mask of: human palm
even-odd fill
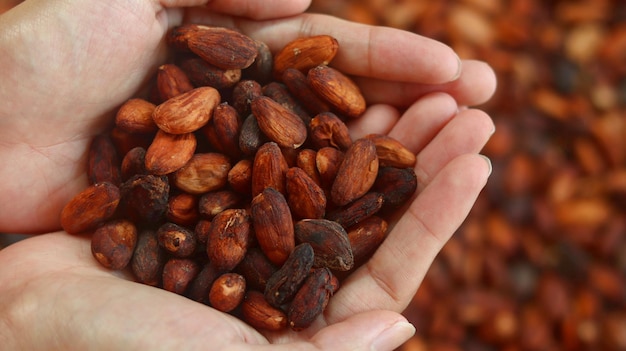
[[[76,348],[135,348],[166,349],[184,345],[183,349],[231,347],[243,349],[245,344],[296,343],[304,350],[333,345],[333,349],[362,349],[380,333],[400,321],[397,338],[408,337],[410,330],[399,313],[407,306],[436,253],[464,219],[489,174],[488,165],[477,154],[492,132],[492,122],[483,112],[457,107],[480,103],[491,95],[494,88],[493,74],[483,63],[465,62],[462,77],[447,84],[457,72],[456,56],[445,46],[413,35],[393,30],[361,26],[318,15],[305,15],[270,21],[257,21],[224,15],[230,13],[262,20],[270,17],[272,3],[265,1],[213,1],[210,9],[167,9],[161,5],[194,5],[203,1],[122,1],[96,2],[31,0],[0,18],[0,46],[16,49],[0,59],[2,67],[15,67],[3,77],[0,93],[8,103],[0,106],[0,158],[8,161],[0,172],[0,179],[8,179],[0,185],[0,231],[43,233],[59,229],[59,210],[77,192],[86,186],[84,159],[91,138],[110,123],[113,111],[126,99],[137,94],[158,65],[168,57],[162,38],[169,27],[188,21],[236,27],[249,35],[266,42],[275,50],[298,35],[331,34],[340,40],[341,51],[333,64],[355,76],[371,106],[364,116],[350,125],[354,138],[370,132],[391,134],[417,154],[418,194],[405,213],[399,216],[386,241],[368,263],[355,272],[332,299],[323,317],[304,332],[260,334],[236,319],[166,291],[134,283],[122,272],[111,272],[101,268],[90,255],[88,238],[57,232],[25,240],[2,251],[0,280],[7,283],[3,288],[2,319],[14,332],[32,331],[27,349]],[[298,13],[308,1],[292,2],[271,15],[280,16]]]

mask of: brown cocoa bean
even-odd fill
[[[305,124],[305,127],[309,125],[311,118],[309,114],[304,108],[289,92],[285,85],[277,82],[270,82],[262,87],[263,95],[267,96],[292,112],[299,116]]]
[[[294,227],[291,213],[287,202],[284,196],[274,188],[268,187],[252,199],[251,206],[251,216],[257,241],[262,250],[271,262],[279,266],[285,262],[295,246]]]
[[[156,231],[152,230],[143,230],[138,235],[136,247],[130,262],[132,271],[138,282],[148,285],[157,286],[161,283],[162,271],[167,257],[158,242]]]
[[[347,233],[354,258],[355,266],[363,263],[366,259],[370,257],[387,236],[388,223],[380,217],[376,216],[372,216],[347,229]]]
[[[140,98],[131,98],[121,105],[116,114],[115,121],[116,127],[129,133],[145,133],[150,134],[156,132],[158,128],[153,119],[152,115],[156,106],[150,102]]]
[[[93,234],[91,242],[91,250],[93,255],[100,264],[109,269],[118,270],[125,268],[130,261],[137,242],[137,231],[132,222],[125,220],[114,220],[106,223],[99,227]]]
[[[253,327],[258,329],[272,331],[279,331],[285,329],[287,325],[287,317],[283,311],[270,305],[265,299],[263,293],[252,290],[247,292],[246,296],[242,305],[242,312],[244,320]]]
[[[233,106],[240,116],[247,116],[251,114],[251,109],[250,105],[252,101],[259,96],[263,95],[261,84],[254,80],[242,80],[235,85],[232,94]]]
[[[121,198],[120,189],[116,186],[110,183],[105,182],[91,185],[72,198],[64,207],[61,213],[61,226],[67,233],[76,234],[93,229],[108,219],[112,217],[117,208]]]
[[[209,293],[215,279],[219,276],[219,271],[209,262],[204,264],[202,268],[190,284],[185,295],[194,301],[209,305]]]
[[[241,127],[243,122],[235,108],[227,103],[220,103],[214,110],[212,118],[202,129],[210,142],[214,149],[234,159],[239,159],[241,154],[239,147],[239,142]]]
[[[306,279],[296,294],[288,309],[288,322],[291,329],[298,331],[306,328],[311,325],[316,318],[324,311],[335,288],[332,281],[332,272],[327,268],[317,268],[312,271]]]
[[[352,145],[352,140],[347,125],[334,114],[331,112],[322,112],[313,117],[309,125],[311,142],[318,149],[325,147],[333,147],[345,151]]]
[[[192,259],[186,258],[170,258],[165,264],[163,269],[162,278],[163,289],[183,296],[190,284],[197,275],[199,271],[199,266],[197,262]]]
[[[221,189],[226,185],[228,173],[231,167],[230,161],[225,155],[218,153],[196,153],[186,164],[173,174],[173,182],[176,187],[181,190],[193,194],[200,194]]]
[[[384,203],[384,198],[383,194],[375,192],[369,192],[351,203],[341,208],[338,208],[329,213],[325,218],[338,223],[345,228],[348,228],[361,222],[371,216],[379,212]]]
[[[140,223],[159,223],[166,212],[168,207],[169,193],[170,188],[167,176],[143,175],[135,175],[121,185],[120,191],[121,195],[120,200],[122,213],[135,222]]]
[[[213,283],[209,292],[209,302],[212,307],[223,312],[230,312],[240,305],[244,298],[246,289],[246,282],[244,277],[236,273],[225,273],[217,278]]]
[[[336,148],[330,147],[325,147],[318,150],[316,154],[316,167],[320,177],[323,188],[329,188],[333,184],[340,166],[344,158],[344,153]]]
[[[176,257],[188,257],[195,253],[198,244],[194,232],[188,229],[173,223],[168,222],[160,226],[157,231],[157,234],[159,245],[164,248],[167,252]]]
[[[168,63],[160,66],[157,71],[157,81],[156,83],[159,97],[161,101],[165,101],[169,99],[192,90],[194,87],[185,72],[178,66],[172,63]]]
[[[297,167],[292,167],[287,171],[285,176],[286,180],[286,190],[288,202],[293,215],[300,218],[323,218],[326,210],[326,197],[323,189],[316,184],[314,180],[309,177],[305,171]]]
[[[228,185],[235,191],[243,195],[250,195],[252,191],[251,187],[252,181],[252,168],[253,164],[251,160],[247,159],[242,159],[235,164],[230,170],[227,176]]]
[[[139,146],[132,149],[127,152],[122,160],[121,167],[121,175],[123,182],[135,175],[148,174],[148,172],[145,167],[145,158],[146,150],[142,147]]]
[[[267,142],[260,147],[256,154],[253,162],[251,183],[252,195],[255,196],[262,192],[266,188],[270,187],[278,191],[282,194],[286,194],[285,185],[285,174],[288,169],[288,165],[280,149],[276,143],[272,142]]]
[[[219,90],[232,87],[238,82],[240,81],[242,73],[240,69],[223,69],[207,62],[204,59],[196,57],[188,57],[180,62],[180,66],[195,86],[200,87],[211,87]]]
[[[314,267],[326,267],[340,271],[345,271],[349,270],[353,267],[354,261],[353,255],[347,233],[339,223],[325,219],[306,219],[298,221],[295,225],[295,235],[299,242],[303,243],[307,243],[311,245],[315,254]]]
[[[121,182],[121,172],[119,158],[115,145],[109,136],[105,134],[100,134],[95,136],[90,145],[88,153],[88,163],[87,174],[89,183],[92,184],[106,182],[119,186]]]
[[[294,98],[301,103],[304,108],[312,115],[316,115],[323,112],[330,111],[330,105],[326,102],[317,96],[310,86],[308,82],[306,74],[299,70],[294,68],[287,68],[282,74],[281,79]]]
[[[268,97],[264,96],[259,96],[251,102],[250,106],[252,113],[256,118],[260,129],[269,139],[277,143],[280,147],[296,149],[304,143],[307,137],[307,130],[306,125],[303,120],[290,110]]]
[[[196,136],[192,133],[172,134],[159,130],[156,134],[151,144],[146,151],[145,158],[145,168],[150,174],[159,175],[165,175],[173,172],[184,166],[193,157],[197,145]]]
[[[206,218],[210,219],[222,212],[228,209],[235,208],[242,200],[241,196],[233,191],[229,190],[220,190],[222,191],[217,191],[205,193],[200,197],[198,205],[199,213]]]
[[[276,266],[272,264],[258,247],[252,247],[248,249],[244,258],[236,268],[237,272],[244,276],[247,284],[250,288],[255,290],[264,291],[268,280],[273,273],[277,270]]]
[[[371,140],[362,138],[355,141],[346,152],[343,160],[339,168],[331,189],[331,198],[334,203],[340,206],[345,205],[362,196],[370,190],[377,176],[379,165],[375,145]]]
[[[396,210],[404,204],[415,195],[417,188],[417,177],[413,168],[380,167],[376,180],[371,190],[381,193],[384,199],[383,208],[386,210]]]
[[[215,216],[212,221],[207,242],[207,254],[212,264],[220,271],[232,271],[243,259],[249,246],[251,238],[251,226],[250,217],[247,211],[243,209],[227,209]]]
[[[168,202],[168,208],[165,215],[167,220],[176,224],[183,226],[191,226],[195,225],[201,213],[198,210],[198,205],[199,201],[196,195],[185,193],[180,193],[169,197]]]
[[[308,275],[314,263],[314,252],[312,246],[307,243],[297,245],[282,266],[270,276],[266,284],[264,292],[265,299],[273,306],[279,308],[284,304],[288,302],[293,298],[303,282]]]

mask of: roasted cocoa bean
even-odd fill
[[[290,301],[299,289],[301,284],[308,275],[314,263],[314,252],[312,246],[306,242],[295,247],[281,268],[271,275],[267,282],[264,292],[265,298],[272,306],[279,308],[284,304]]]
[[[296,294],[288,309],[288,322],[291,329],[298,331],[306,328],[311,325],[316,318],[324,311],[335,289],[333,282],[331,271],[327,268],[317,268],[310,273]]]
[[[235,273],[225,273],[217,278],[213,283],[209,293],[209,302],[212,307],[223,312],[230,312],[240,305],[244,298],[246,289],[246,282],[244,277]]]
[[[279,266],[285,262],[295,246],[295,242],[294,229],[292,217],[288,204],[284,196],[274,188],[268,187],[252,199],[251,206],[251,216],[257,241],[262,250],[271,262]]]
[[[148,285],[155,286],[159,286],[161,282],[163,266],[166,260],[166,256],[162,248],[159,244],[156,231],[152,230],[143,230],[138,235],[137,243],[131,261],[131,269],[138,282]]]
[[[172,255],[178,257],[188,257],[195,253],[198,243],[193,231],[173,223],[168,222],[160,226],[157,231],[157,234],[159,245]]]
[[[99,227],[93,234],[91,242],[91,250],[93,255],[100,264],[109,269],[118,270],[125,268],[130,261],[137,242],[137,230],[135,226],[132,222],[125,220],[114,220],[106,223]]]
[[[190,284],[197,275],[199,271],[199,266],[197,262],[192,259],[186,258],[170,258],[165,264],[163,268],[162,279],[163,289],[181,295],[185,293]]]
[[[249,324],[257,329],[273,331],[279,331],[285,329],[287,325],[287,316],[281,309],[271,306],[265,299],[263,293],[252,290],[247,292],[245,299],[242,305],[242,312],[244,320]]]
[[[250,244],[251,236],[251,225],[250,216],[246,210],[242,209],[227,209],[215,216],[212,221],[207,242],[207,254],[212,264],[220,271],[232,271],[244,258]]]
[[[340,271],[346,271],[351,269],[354,263],[353,255],[347,233],[343,227],[338,223],[325,219],[306,219],[298,221],[295,225],[295,235],[298,241],[302,243],[307,243],[311,245],[315,254],[314,267],[326,267]]]

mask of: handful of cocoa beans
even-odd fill
[[[60,220],[65,231],[72,234],[90,232],[92,254],[102,266],[115,270],[130,269],[138,282],[165,289],[239,317],[257,329],[280,330],[289,327],[295,331],[307,328],[324,309],[344,277],[368,259],[386,237],[389,217],[414,195],[418,184],[413,170],[417,157],[397,141],[385,135],[370,135],[353,141],[344,121],[363,115],[367,105],[359,89],[349,77],[328,65],[339,50],[337,39],[325,35],[296,39],[274,55],[266,45],[230,29],[189,24],[172,29],[166,37],[176,56],[156,72],[151,97],[130,99],[118,109],[114,125],[108,132],[95,137],[88,151],[88,188],[75,196],[63,209]]]

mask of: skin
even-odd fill
[[[464,107],[483,103],[493,94],[496,79],[490,68],[482,62],[463,61],[461,66],[454,52],[443,44],[406,32],[351,23],[331,17],[311,14],[298,15],[309,5],[308,1],[249,0],[179,1],[124,0],[103,2],[28,0],[0,16],[0,64],[3,68],[0,89],[0,157],[6,165],[0,169],[0,232],[47,234],[34,236],[0,251],[0,343],[8,349],[50,350],[59,349],[181,349],[288,350],[357,350],[370,349],[392,350],[411,337],[415,330],[400,313],[406,308],[437,253],[466,217],[491,172],[490,163],[478,154],[494,130],[492,120],[482,111]],[[418,195],[394,223],[388,238],[368,263],[353,274],[332,299],[324,314],[305,332],[260,333],[232,317],[165,291],[134,283],[126,272],[113,272],[100,267],[91,255],[89,238],[60,232],[59,214],[64,204],[86,186],[85,153],[92,137],[103,130],[112,120],[113,112],[122,102],[138,93],[159,64],[168,58],[162,37],[168,29],[185,21],[230,26],[269,44],[274,51],[299,35],[331,34],[339,40],[341,49],[333,65],[354,76],[371,106],[362,118],[350,124],[353,138],[372,132],[392,135],[417,154]]]

